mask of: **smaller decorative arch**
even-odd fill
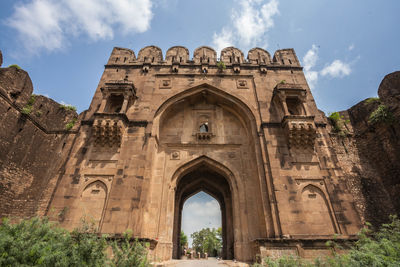
[[[265,50],[261,48],[256,47],[256,48],[251,49],[248,53],[247,59],[253,64],[263,64],[267,65],[271,63],[271,57],[268,51]]]
[[[99,180],[97,180],[87,184],[82,191],[79,202],[80,216],[92,223],[97,227],[99,227],[103,216],[106,201],[108,193],[106,184]]]
[[[227,64],[239,64],[244,62],[244,56],[242,51],[234,47],[226,47],[228,48],[224,48],[221,52],[221,61],[222,61]]]
[[[317,186],[312,184],[307,184],[309,185],[304,186],[300,194],[300,199],[302,207],[303,215],[303,220],[305,227],[304,231],[309,234],[318,235],[332,235],[338,232],[332,212],[332,210],[325,193],[322,189]]]
[[[194,50],[194,55],[193,59],[195,63],[211,64],[215,64],[216,62],[217,55],[215,50],[207,46],[202,46]]]
[[[176,46],[169,48],[166,53],[166,61],[169,63],[186,63],[189,59],[189,51],[186,47],[180,46]]]
[[[148,46],[141,49],[138,54],[138,61],[140,62],[151,63],[155,63],[162,62],[163,60],[162,50],[159,47],[155,46]]]

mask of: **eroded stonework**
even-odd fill
[[[227,68],[219,67],[216,51],[209,47],[197,47],[191,60],[187,48],[177,46],[169,49],[164,60],[162,50],[154,45],[140,49],[137,59],[132,49],[114,48],[88,110],[82,113],[72,131],[62,130],[55,138],[59,160],[49,164],[53,170],[43,183],[43,193],[33,209],[35,214],[49,216],[70,230],[78,226],[82,217],[93,222],[100,232],[118,235],[131,228],[135,237],[151,241],[151,257],[163,260],[180,257],[179,243],[182,209],[185,200],[201,190],[214,197],[221,206],[223,232],[223,257],[245,261],[254,261],[259,257],[293,253],[307,258],[330,253],[323,244],[335,236],[339,240],[353,240],[361,226],[366,212],[360,205],[365,197],[362,192],[354,190],[360,183],[359,177],[340,160],[340,143],[331,132],[331,127],[324,116],[317,108],[294,50],[286,49],[276,51],[272,59],[268,52],[260,48],[250,49],[246,60],[239,49],[231,47],[222,50],[221,59]],[[28,167],[19,170],[28,188],[40,179],[27,173]],[[2,197],[12,191],[19,196],[25,189],[11,185],[2,192]],[[15,172],[13,165],[2,164],[6,179]],[[347,142],[354,142],[350,132]],[[22,163],[13,159],[12,163],[18,166]],[[4,209],[3,215],[13,214]]]

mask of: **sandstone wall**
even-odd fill
[[[350,134],[345,137],[341,137],[336,134],[331,134],[332,144],[332,149],[337,153],[337,159],[341,164],[345,173],[346,181],[355,197],[357,208],[363,220],[378,225],[387,221],[390,214],[400,214],[400,100],[400,72],[394,72],[386,76],[381,83],[378,92],[379,96],[379,100],[368,99],[361,102],[341,114],[351,122],[347,124]],[[370,114],[381,104],[388,106],[390,111],[394,114],[394,120],[392,124],[383,123],[373,124],[369,122]]]
[[[33,87],[29,76],[25,71],[14,68],[0,68],[0,75],[0,204],[0,216],[11,216],[26,217],[33,216],[37,213],[43,213],[47,207],[47,203],[52,193],[56,180],[52,179],[60,168],[68,152],[68,148],[74,136],[73,131],[67,131],[65,125],[77,116],[76,112],[60,108],[60,104],[43,96],[32,95]]]

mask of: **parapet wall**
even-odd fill
[[[0,180],[0,216],[21,217],[29,217],[39,214],[43,214],[55,185],[57,181],[52,179],[60,169],[71,145],[75,132],[66,130],[65,126],[77,117],[76,112],[64,109],[61,105],[46,97],[32,95],[33,87],[29,76],[25,71],[15,68],[0,68]]]
[[[186,64],[206,64],[215,65],[218,61],[222,61],[227,66],[238,64],[242,66],[262,65],[300,67],[300,63],[293,48],[276,50],[272,59],[268,51],[261,48],[253,48],[248,53],[247,58],[245,58],[244,53],[240,50],[234,47],[229,47],[225,48],[221,51],[220,58],[217,57],[217,53],[212,47],[202,46],[195,49],[191,60],[189,56],[189,50],[182,46],[175,46],[168,49],[164,59],[162,50],[156,46],[148,46],[141,49],[136,58],[134,51],[124,48],[115,47],[112,52],[107,65],[119,65],[142,64],[160,64],[169,65],[177,63],[185,65]]]

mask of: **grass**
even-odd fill
[[[21,68],[20,66],[16,64],[13,64],[8,66],[10,68],[22,69]]]
[[[71,130],[75,124],[77,120],[77,118],[73,118],[71,121],[66,124],[65,129],[67,130]]]
[[[395,119],[392,113],[386,105],[382,104],[380,104],[370,115],[369,119],[369,123],[373,125],[375,125],[381,123],[387,124],[391,125],[394,121]]]
[[[65,110],[74,111],[76,112],[77,110],[75,106],[62,104],[61,103],[60,108]]]

